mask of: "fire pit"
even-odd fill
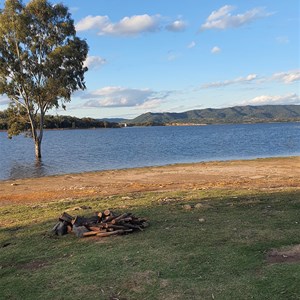
[[[72,216],[65,211],[59,218],[59,222],[53,227],[52,232],[57,235],[60,236],[70,233],[74,234],[78,237],[87,237],[91,236],[104,237],[115,235],[119,235],[124,234],[131,233],[135,231],[143,231],[143,229],[149,226],[147,219],[134,216],[132,213],[124,212],[126,213],[119,214],[108,209],[107,209],[102,212],[95,212],[93,216],[88,217],[80,216]]]

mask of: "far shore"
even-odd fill
[[[221,161],[169,165],[165,166],[103,171],[61,175],[36,178],[0,181],[0,205],[23,203],[33,203],[65,199],[74,199],[88,197],[119,195],[125,195],[130,193],[147,192],[153,191],[157,192],[187,190],[224,189],[273,190],[300,189],[300,156],[294,157],[268,158],[249,160]]]

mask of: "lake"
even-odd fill
[[[6,132],[0,132],[0,180],[43,176],[60,174],[102,170],[164,165],[168,164],[223,160],[246,159],[285,156],[300,156],[300,123],[273,123],[269,124],[210,125],[204,126],[152,127],[131,127],[116,129],[61,130],[53,130],[45,131],[42,147],[42,163],[36,163],[34,155],[34,147],[32,139],[19,136],[9,140]]]

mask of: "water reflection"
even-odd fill
[[[37,161],[29,162],[22,162],[16,161],[11,163],[11,168],[9,172],[9,179],[17,179],[27,177],[39,177],[46,176],[47,174],[47,166],[40,160],[35,160]]]

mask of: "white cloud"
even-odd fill
[[[76,30],[79,31],[83,31],[92,29],[96,29],[100,30],[110,24],[110,21],[108,16],[93,16],[89,15],[81,20],[76,24]]]
[[[158,31],[160,27],[160,23],[161,15],[151,15],[145,14],[143,15],[136,15],[129,17],[125,17],[116,23],[111,22],[108,16],[88,16],[81,20],[76,24],[76,31],[83,31],[87,30],[94,29],[98,31],[98,35],[103,35],[126,36],[133,36],[137,35],[141,33]]]
[[[270,80],[281,81],[286,84],[292,83],[300,80],[300,70],[291,70],[291,71],[276,73],[273,74]]]
[[[189,45],[186,47],[190,49],[195,47],[196,46],[196,42],[194,41],[193,41],[189,44],[187,44]]]
[[[168,96],[170,92],[156,92],[149,89],[136,89],[126,88],[115,86],[109,86],[98,90],[93,91],[82,96],[82,98],[89,99],[84,105],[86,107],[142,107],[158,105],[162,100]]]
[[[235,7],[230,5],[226,5],[217,10],[218,11],[213,11],[207,19],[207,21],[212,22],[212,21],[220,19],[226,17],[226,16],[231,13],[229,12],[235,9]]]
[[[138,106],[137,105],[137,109],[145,110],[149,110],[159,107],[162,102],[163,102],[162,99],[152,99],[154,100],[149,100]]]
[[[259,78],[257,74],[249,74],[248,76],[244,77],[240,77],[230,80],[221,81],[206,83],[201,86],[201,88],[217,88],[235,84],[244,84],[252,82],[250,83],[256,82],[254,83],[260,84],[270,82],[278,82],[286,84],[290,84],[292,83],[300,80],[300,70],[289,70],[291,71],[281,72],[275,73],[270,76],[266,77],[260,77]]]
[[[220,48],[216,46],[215,46],[211,49],[211,53],[216,54],[221,52],[221,48]]]
[[[157,30],[159,25],[159,21],[160,15],[150,16],[146,14],[144,15],[137,15],[130,17],[126,17],[122,19],[119,23],[113,24],[112,23],[103,30],[103,34],[122,35],[134,35],[138,34],[142,32],[152,32]]]
[[[262,95],[243,102],[243,105],[264,105],[287,104],[285,105],[291,104],[289,105],[295,104],[299,105],[300,103],[300,97],[295,93],[289,93],[291,94],[283,95]]]
[[[166,28],[168,31],[177,32],[184,31],[186,28],[186,23],[182,20],[177,20],[172,23],[166,26]]]
[[[181,32],[185,30],[187,26],[186,22],[180,19],[174,21],[166,25],[166,18],[164,18],[160,15],[151,15],[145,14],[143,15],[139,15],[127,16],[123,18],[117,22],[112,22],[108,16],[92,16],[90,15],[80,20],[76,25],[76,31],[96,30],[99,35],[126,36],[136,36],[143,33],[159,31],[163,29],[174,32]]]
[[[249,83],[257,79],[257,74],[249,74],[248,76],[244,77],[239,77],[235,79],[231,80],[220,81],[216,82],[207,83],[202,85],[202,88],[216,88],[231,85],[236,84],[240,84]]]
[[[88,67],[90,70],[93,69],[97,69],[101,67],[103,65],[107,63],[106,59],[102,58],[98,56],[88,56],[84,64],[84,66]]]
[[[206,22],[201,26],[200,30],[218,29],[222,30],[230,28],[235,28],[240,27],[257,19],[269,16],[273,13],[265,12],[264,8],[258,7],[251,10],[246,11],[245,13],[241,14],[232,15],[231,12],[236,9],[234,6],[226,5],[211,13],[206,20]]]

